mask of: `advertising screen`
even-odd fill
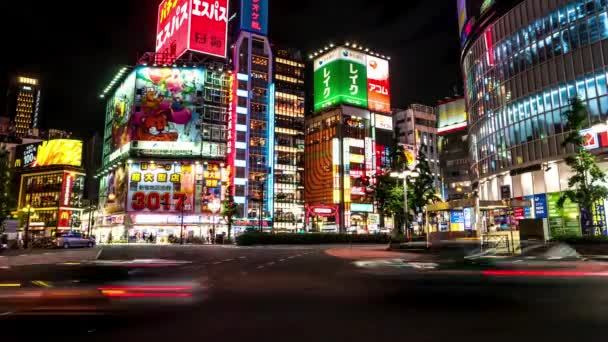
[[[367,71],[368,93],[368,108],[373,111],[391,113],[389,73],[389,64],[387,60],[367,55]]]
[[[100,205],[104,208],[106,213],[110,214],[118,212],[124,212],[125,208],[127,193],[127,172],[125,167],[122,165],[109,172],[109,174],[105,175],[100,184]]]
[[[174,144],[179,142],[182,149],[189,149],[184,145],[188,145],[192,148],[196,145],[200,146],[201,141],[200,126],[200,113],[196,110],[202,107],[203,103],[204,77],[204,71],[197,69],[175,68],[159,68],[146,67],[137,69],[135,84],[135,96],[131,114],[128,123],[128,133],[131,141],[150,142],[155,142],[158,149],[162,150],[164,142]]]
[[[228,0],[214,0],[210,1],[200,0],[164,0],[159,7],[157,25],[156,52],[160,53],[159,58],[165,63],[170,63],[189,50],[219,57],[225,58],[227,51],[226,47],[228,28]]]
[[[467,126],[467,118],[466,107],[464,98],[459,98],[461,99],[449,100],[438,104],[437,108],[438,118],[438,134],[444,134],[465,129]]]
[[[392,117],[383,115],[375,114],[375,127],[381,129],[393,131],[393,121]]]
[[[191,0],[163,0],[159,6],[157,24],[156,53],[166,54],[167,62],[172,59],[179,58],[188,48],[188,36],[190,20],[190,4]]]
[[[73,166],[80,167],[82,163],[82,141],[66,139],[56,139],[39,143],[17,146],[16,153],[15,167],[37,167],[59,165]]]
[[[341,47],[333,50],[315,60],[314,63],[314,110],[318,111],[337,104],[347,104],[367,108],[368,104],[367,77],[367,72],[366,63],[367,59],[365,54]]]
[[[191,24],[188,49],[197,52],[219,57],[226,58],[227,51],[228,17],[228,0],[213,0],[209,1],[201,0],[192,0]]]
[[[131,164],[129,170],[127,209],[130,212],[179,213],[183,212],[190,213],[194,212],[194,200],[195,170],[194,165],[190,165],[183,163],[166,161],[161,163],[136,162]]]
[[[242,30],[264,35],[268,35],[268,0],[241,0],[241,28]]]
[[[128,124],[133,108],[133,103],[135,91],[135,86],[136,72],[132,72],[119,86],[110,100],[107,107],[107,117],[112,117],[112,143],[111,150],[114,151],[127,144],[131,141]]]
[[[37,159],[37,155],[38,147],[41,143],[34,143],[30,144],[25,144],[16,146],[15,160],[14,167],[18,168],[22,167],[24,168],[33,166]]]

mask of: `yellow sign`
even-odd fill
[[[45,141],[38,147],[36,165],[37,166],[65,165],[76,166],[81,166],[82,160],[82,141],[65,139],[57,139],[53,140]]]

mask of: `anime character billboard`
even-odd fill
[[[197,69],[173,68],[157,68],[145,67],[137,70],[136,75],[134,109],[130,119],[129,125],[131,140],[136,141],[201,143],[200,131],[200,113],[196,110],[202,106],[204,86],[204,71]]]

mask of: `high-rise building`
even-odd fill
[[[274,178],[275,172],[275,86],[273,82],[273,55],[267,35],[268,5],[266,0],[249,1],[241,0],[240,25],[234,45],[233,56],[235,79],[233,94],[233,108],[229,122],[228,136],[229,146],[227,161],[231,174],[230,179],[235,203],[238,209],[238,219],[234,225],[235,232],[251,229],[272,229],[275,194]]]
[[[378,228],[379,216],[374,207],[372,188],[377,169],[377,152],[376,128],[391,130],[392,124],[390,113],[389,58],[373,52],[360,45],[347,43],[342,46],[331,45],[324,48],[321,53],[309,57],[314,60],[314,111],[306,116],[305,159],[305,195],[306,209],[305,218],[308,230],[328,232],[347,231],[370,232]]]
[[[304,166],[303,161],[304,149],[305,77],[305,65],[300,52],[282,49],[276,49],[274,55],[275,111],[275,169],[274,227],[275,231],[301,231],[304,227]]]
[[[395,125],[395,129],[399,143],[404,145],[407,150],[417,157],[421,149],[427,159],[434,179],[434,185],[436,189],[440,189],[440,179],[439,158],[437,128],[437,117],[435,107],[418,104],[413,104],[404,110],[395,110],[393,118]]]
[[[442,193],[444,200],[462,199],[472,194],[471,182],[469,176],[468,149],[467,118],[466,114],[465,101],[463,97],[456,97],[452,98],[447,98],[439,102],[436,107],[438,123],[437,127],[439,156],[442,186]]]
[[[577,97],[583,101],[588,113],[585,129],[579,133],[585,137],[587,149],[600,157],[599,167],[608,171],[604,156],[608,150],[608,134],[606,124],[608,108],[608,2],[598,0],[548,1],[536,0],[477,2],[462,1],[459,7],[463,30],[461,62],[469,120],[470,155],[472,180],[481,200],[526,199],[532,202],[532,209],[516,208],[512,214],[505,211],[488,211],[484,225],[508,226],[503,223],[521,219],[542,219],[547,223],[551,234],[579,234],[591,231],[591,224],[581,228],[580,221],[592,222],[596,230],[608,235],[608,229],[605,205],[597,202],[593,213],[581,212],[576,204],[566,204],[563,210],[557,208],[556,202],[568,187],[572,172],[563,159],[575,150],[561,145],[570,130],[563,114],[570,109],[572,99]],[[585,214],[593,220],[579,220]]]
[[[39,128],[41,91],[38,79],[22,76],[18,76],[12,80],[8,90],[7,113],[10,119],[14,125],[15,135],[21,137],[29,135],[31,130]]]

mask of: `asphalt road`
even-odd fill
[[[0,312],[0,335],[8,339],[33,340],[35,336],[60,337],[65,341],[167,341],[175,340],[212,341],[557,341],[604,341],[608,314],[608,277],[489,277],[475,271],[454,270],[441,272],[426,268],[426,261],[409,254],[394,255],[357,249],[333,249],[325,247],[249,248],[217,247],[131,247],[105,247],[100,257],[101,261],[144,259],[182,260],[189,263],[162,267],[151,261],[138,261],[138,267],[114,268],[73,263],[14,267],[0,271],[0,284],[19,283],[36,288],[32,283],[58,287],[69,282],[101,286],[109,281],[127,282],[131,280],[182,284],[187,280],[201,285],[201,300],[174,307],[151,298],[152,307],[141,310],[136,306],[119,313],[90,316],[78,315],[19,315],[14,311]],[[8,289],[0,287],[0,294]]]

